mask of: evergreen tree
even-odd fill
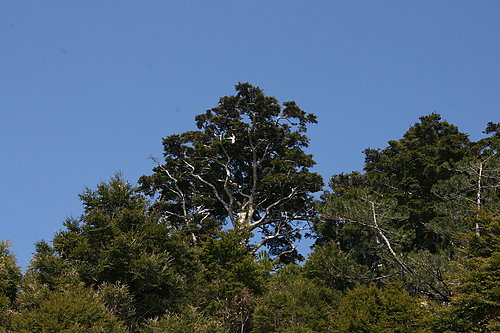
[[[444,121],[436,113],[420,118],[420,122],[411,127],[399,141],[389,141],[389,146],[383,150],[365,149],[365,173],[340,174],[332,176],[330,183],[332,192],[324,194],[320,209],[321,217],[316,226],[318,237],[317,245],[333,241],[338,244],[339,249],[368,269],[372,274],[357,277],[358,282],[388,278],[387,281],[403,281],[411,291],[444,301],[449,300],[450,291],[444,277],[448,262],[453,253],[453,233],[458,230],[456,224],[443,228],[443,219],[449,221],[446,214],[435,208],[443,200],[432,191],[435,184],[447,181],[455,175],[449,166],[470,156],[471,146],[466,134],[460,133],[456,127]]]
[[[432,192],[442,200],[435,205],[443,215],[440,225],[436,226],[435,230],[445,233],[464,231],[468,230],[469,226],[465,221],[475,216],[483,209],[495,210],[499,209],[500,193],[498,189],[500,185],[500,135],[498,131],[499,125],[490,122],[484,133],[492,135],[484,139],[471,143],[471,153],[460,161],[450,163],[447,167],[454,174],[449,178],[438,182],[432,188]],[[476,234],[480,234],[481,228],[479,223],[474,226]]]
[[[331,176],[331,192],[325,192],[316,207],[311,194],[322,188],[321,176],[310,171],[315,162],[304,150],[308,147],[307,125],[317,121],[314,115],[305,113],[293,101],[280,104],[275,98],[265,96],[262,90],[247,83],[237,84],[235,95],[220,98],[219,105],[196,117],[198,129],[164,138],[164,162],[157,161],[152,176],[142,176],[136,189],[118,175],[79,195],[85,210],[80,217],[67,219],[50,244],[41,240],[23,277],[7,242],[0,242],[0,332],[172,332],[228,333],[269,332],[495,332],[500,331],[499,256],[500,123],[489,123],[485,132],[489,136],[474,143],[435,113],[421,118],[398,141],[390,141],[387,149],[365,149],[365,171]],[[293,262],[301,257],[295,243],[312,221],[316,238],[314,249],[302,268]]]
[[[355,257],[353,252],[342,251],[334,241],[326,244],[316,246],[306,262],[304,268],[304,272],[307,277],[318,281],[322,284],[334,290],[344,291],[351,288],[354,288],[357,283],[367,283],[379,280],[385,276],[378,276],[370,269],[364,265],[359,263]]]
[[[266,245],[271,253],[286,263],[298,257],[295,242],[314,214],[312,193],[321,190],[322,178],[309,170],[315,163],[311,155],[304,152],[309,140],[305,134],[308,124],[316,122],[316,117],[303,111],[293,102],[285,102],[282,107],[275,98],[265,96],[262,90],[247,83],[241,83],[236,86],[237,95],[221,97],[218,106],[195,118],[199,130],[168,136],[163,140],[164,152],[164,164],[158,162],[153,175],[141,177],[140,182],[145,193],[158,198],[154,207],[171,226],[191,235],[192,243],[196,244],[206,228],[219,221],[229,222],[231,229],[247,232],[261,232],[262,240],[255,245],[255,251]]]
[[[441,121],[441,117],[434,113],[428,116],[421,117],[420,122],[411,127],[399,141],[389,141],[389,146],[382,150],[366,149],[365,171],[374,190],[379,191],[385,195],[397,199],[399,205],[407,209],[408,217],[404,222],[404,226],[413,230],[413,235],[404,246],[420,249],[424,249],[433,252],[444,246],[448,247],[449,237],[444,237],[433,231],[433,226],[439,216],[435,209],[434,203],[439,199],[432,193],[432,187],[440,181],[449,179],[454,173],[446,167],[451,163],[459,161],[469,154],[469,141],[466,134],[459,132],[457,127],[445,121]]]
[[[482,211],[478,216],[471,219],[472,224],[479,223],[483,226],[480,234],[470,231],[464,234],[463,247],[460,252],[461,256],[456,261],[458,268],[451,281],[454,293],[450,304],[437,310],[433,327],[435,332],[500,332],[500,210],[491,211]]]
[[[88,286],[101,289],[107,305],[113,307],[116,314],[126,320],[129,327],[135,327],[144,319],[163,314],[167,310],[174,311],[181,308],[195,294],[198,287],[198,278],[203,270],[196,254],[182,235],[177,233],[164,221],[148,213],[148,205],[144,197],[134,192],[134,188],[119,176],[115,176],[107,183],[99,183],[96,190],[86,189],[80,197],[84,206],[84,213],[79,219],[68,219],[65,223],[65,230],[58,232],[53,239],[53,254],[49,258],[54,262],[62,262],[71,269],[77,272],[78,277]],[[116,298],[126,300],[128,308],[117,307]],[[40,260],[36,260],[33,267],[40,266]],[[55,268],[51,272],[58,272],[59,268]]]

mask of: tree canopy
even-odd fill
[[[316,122],[315,115],[302,111],[295,102],[280,103],[249,83],[239,83],[235,95],[220,98],[219,105],[195,117],[198,129],[163,138],[164,161],[156,160],[152,175],[142,176],[134,186],[118,174],[79,194],[84,213],[67,219],[51,241],[40,240],[29,266],[22,274],[7,240],[0,242],[0,333],[27,332],[166,332],[289,333],[334,332],[496,332],[500,330],[499,274],[500,178],[500,123],[488,122],[484,138],[475,142],[436,113],[421,117],[404,135],[380,149],[365,149],[364,171],[331,175],[330,189],[315,199],[312,195],[323,188],[322,177],[310,170],[316,162],[308,152],[307,126]],[[315,242],[306,260],[297,250],[297,241],[305,234]]]
[[[275,98],[265,96],[262,90],[247,83],[241,83],[236,86],[236,95],[221,98],[218,106],[195,117],[198,130],[168,136],[163,139],[164,163],[158,162],[153,175],[141,177],[139,181],[143,192],[158,199],[154,207],[172,226],[191,234],[194,245],[203,234],[204,226],[212,220],[228,223],[232,229],[261,232],[262,240],[255,245],[255,250],[267,245],[270,253],[289,261],[298,255],[295,243],[314,215],[314,208],[312,194],[322,189],[322,177],[309,170],[315,163],[311,155],[304,152],[309,140],[305,134],[308,124],[317,122],[315,116],[300,109],[295,102],[285,102],[282,107]]]

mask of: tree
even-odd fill
[[[420,118],[420,122],[411,127],[399,141],[389,141],[389,146],[383,150],[365,149],[365,173],[340,174],[332,176],[330,183],[332,192],[325,193],[319,209],[321,216],[316,225],[318,236],[317,244],[336,242],[340,250],[370,270],[371,274],[357,277],[358,282],[366,282],[368,278],[377,280],[386,278],[390,281],[395,279],[403,282],[413,292],[422,294],[443,301],[449,301],[450,291],[443,274],[453,253],[453,233],[458,229],[456,224],[443,227],[444,223],[462,223],[458,221],[449,221],[447,213],[440,212],[435,206],[443,200],[432,191],[436,183],[447,181],[453,177],[454,173],[449,166],[462,160],[470,155],[471,148],[467,135],[462,133],[454,126],[444,121],[436,113]]]
[[[295,243],[314,214],[312,193],[320,190],[322,186],[321,176],[309,170],[315,163],[311,155],[305,153],[303,149],[308,146],[309,139],[305,134],[308,124],[316,122],[316,117],[303,111],[293,102],[285,102],[282,107],[275,98],[265,96],[262,90],[247,83],[241,83],[236,86],[237,95],[221,97],[218,106],[196,116],[197,130],[169,136],[163,139],[164,163],[157,162],[153,175],[141,177],[140,181],[142,192],[158,198],[154,207],[170,225],[191,235],[193,244],[197,244],[206,226],[214,225],[218,221],[228,222],[233,229],[262,233],[262,239],[255,247],[255,251],[264,246],[268,247],[271,254],[279,257],[283,261],[289,261],[298,256]]]
[[[29,311],[40,307],[42,303],[46,301],[53,292],[60,291],[63,287],[71,285],[76,285],[81,282],[75,268],[70,266],[67,262],[64,261],[48,243],[42,240],[35,244],[35,253],[30,261],[30,264],[20,283],[20,288],[16,301],[17,309],[22,312]]]
[[[101,290],[105,302],[117,315],[126,320],[129,327],[134,327],[144,320],[164,313],[168,310],[175,311],[183,307],[185,302],[195,295],[203,268],[194,250],[184,238],[154,215],[148,214],[148,204],[144,196],[138,194],[130,184],[117,175],[108,182],[99,184],[95,190],[87,189],[80,195],[84,208],[84,214],[76,219],[69,219],[64,223],[65,229],[57,233],[53,240],[53,248],[44,250],[47,255],[41,256],[32,264],[41,273],[48,271],[56,272],[61,271],[58,265],[50,264],[63,262],[65,266],[74,271],[85,284]],[[120,300],[124,301],[128,305],[115,303]],[[56,267],[48,270],[40,267]]]
[[[460,132],[457,127],[441,119],[440,115],[434,113],[420,118],[420,122],[411,127],[399,141],[389,141],[389,146],[382,150],[369,149],[365,150],[365,170],[373,189],[398,200],[398,204],[407,209],[408,217],[404,224],[413,230],[414,235],[406,246],[419,249],[424,249],[433,252],[439,249],[450,245],[450,235],[442,235],[434,231],[435,225],[439,223],[439,214],[435,208],[435,202],[439,200],[432,192],[432,188],[436,183],[450,178],[454,173],[446,167],[451,163],[458,162],[468,155],[470,151],[470,143],[466,134]]]

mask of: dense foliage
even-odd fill
[[[279,103],[260,89],[247,83],[236,85],[236,95],[220,98],[219,105],[196,117],[197,130],[164,137],[164,161],[157,160],[152,174],[141,177],[135,187],[118,175],[80,194],[84,214],[66,220],[50,242],[39,241],[27,271],[22,275],[7,241],[0,242],[0,332],[169,332],[174,333],[319,332],[500,332],[500,154],[500,124],[488,122],[484,138],[476,142],[434,113],[420,118],[399,140],[391,140],[385,149],[366,149],[364,171],[336,174],[329,181],[330,189],[314,202],[313,194],[323,188],[322,178],[311,170],[315,163],[312,156],[305,151],[308,145],[307,126],[316,122],[316,117],[301,110],[294,102]],[[306,234],[316,241],[306,261],[297,248],[297,241]]]
[[[309,170],[315,163],[310,155],[302,150],[308,146],[307,124],[316,122],[316,117],[303,111],[293,102],[285,102],[282,107],[275,98],[265,96],[262,90],[247,83],[236,85],[237,95],[222,97],[218,106],[195,118],[199,130],[186,132],[179,135],[171,135],[163,139],[165,164],[158,163],[153,175],[140,177],[141,191],[151,196],[158,194],[158,199],[154,205],[155,210],[173,226],[191,235],[193,244],[197,245],[198,238],[203,235],[208,221],[216,221],[223,224],[228,223],[231,229],[252,232],[259,232],[263,238],[255,246],[255,250],[267,245],[270,254],[278,256],[282,261],[289,262],[298,256],[294,241],[300,237],[304,226],[314,215],[312,193],[320,190],[322,186],[321,176]]]

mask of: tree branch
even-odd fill
[[[215,196],[224,207],[228,213],[230,220],[234,227],[235,218],[231,207],[226,203],[218,192],[216,187],[211,183],[207,181],[200,175],[194,172],[195,171],[195,167],[184,159],[181,160],[191,169],[191,175],[206,185],[210,188],[211,188]]]
[[[266,207],[263,216],[258,220],[256,222],[250,223],[250,230],[253,230],[258,227],[264,224],[266,224],[266,221],[265,221],[269,214],[272,209],[278,205],[283,203],[289,200],[294,197],[294,196],[297,192],[297,188],[293,187],[289,195],[278,200]]]
[[[392,255],[394,258],[403,269],[413,274],[414,272],[412,269],[401,260],[399,258],[393,249],[390,242],[381,229],[378,224],[377,219],[375,208],[375,203],[371,201],[370,202],[372,211],[372,215],[374,226],[375,228],[386,245],[389,251]]]

